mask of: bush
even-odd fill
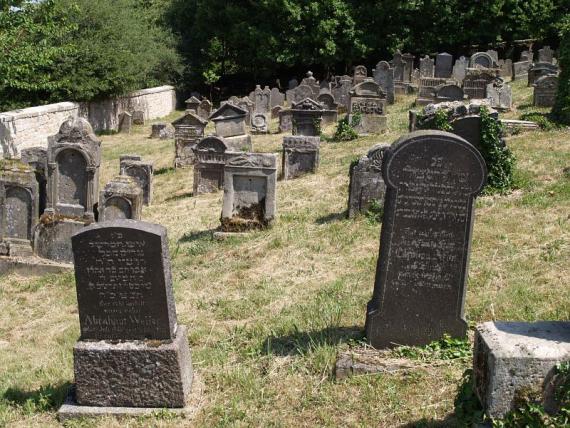
[[[332,141],[338,141],[336,142],[345,141],[350,141],[358,138],[358,134],[354,128],[360,124],[361,118],[361,114],[354,114],[351,121],[349,121],[349,116],[347,115],[341,120],[338,122],[336,131],[333,137],[332,136]]]
[[[562,31],[562,37],[559,52],[559,64],[561,68],[561,72],[559,78],[559,87],[556,102],[552,112],[555,119],[563,124],[570,125],[570,19],[568,19]]]

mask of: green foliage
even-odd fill
[[[446,334],[443,338],[439,340],[422,347],[418,347],[402,346],[397,348],[393,351],[395,355],[402,357],[427,361],[439,359],[439,360],[470,359],[472,355],[471,343],[467,339],[457,338],[453,338]]]
[[[449,116],[448,112],[444,109],[438,109],[434,115],[429,124],[426,124],[429,128],[444,131],[451,132],[453,128],[449,121]],[[421,120],[421,116],[417,119]]]
[[[493,193],[498,192],[503,193],[511,190],[514,186],[513,174],[516,160],[513,154],[502,139],[503,130],[500,122],[491,117],[487,108],[482,108],[480,112],[481,120],[481,153],[487,164],[488,174],[487,185],[485,191],[487,193]]]
[[[564,124],[570,125],[570,18],[567,18],[561,30],[561,39],[559,53],[559,64],[561,68],[561,72],[559,78],[559,84],[556,102],[552,112],[555,119]]]
[[[368,208],[365,214],[366,217],[370,223],[378,223],[382,221],[384,209],[383,211],[383,201],[374,199],[370,203]]]
[[[520,119],[523,120],[535,122],[542,130],[549,131],[559,129],[560,125],[550,120],[551,115],[535,112],[526,113],[521,115]]]
[[[455,416],[460,424],[459,426],[469,427],[484,421],[484,412],[480,402],[474,391],[473,369],[467,369],[463,374],[461,384],[454,402]]]
[[[354,128],[359,125],[362,118],[360,113],[355,113],[357,114],[352,115],[352,119],[349,121],[349,115],[347,115],[337,123],[337,128],[331,140],[339,142],[344,141],[349,141],[354,140],[358,138],[358,134]]]

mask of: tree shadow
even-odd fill
[[[336,345],[353,341],[359,341],[364,339],[364,330],[359,326],[354,326],[350,327],[331,327],[316,331],[310,331],[306,332],[298,331],[292,334],[279,337],[274,336],[270,336],[265,339],[261,348],[262,353],[272,354],[282,356],[302,355],[320,346],[327,345]]]
[[[320,217],[316,219],[316,223],[320,225],[326,224],[338,221],[344,220],[348,218],[348,210],[344,210],[344,211],[336,213],[331,213],[327,215],[323,216]]]
[[[161,175],[176,171],[174,167],[164,167],[158,169],[153,172],[153,175]]]
[[[71,388],[72,384],[69,382],[65,382],[58,385],[51,385],[43,386],[36,390],[30,391],[25,391],[18,388],[8,388],[3,395],[4,400],[11,405],[29,407],[35,411],[48,411],[58,409],[64,402]]]
[[[208,230],[196,231],[185,233],[178,241],[178,243],[184,243],[193,242],[201,240],[213,240],[213,233],[219,229],[210,229]]]
[[[399,428],[432,428],[463,427],[463,425],[457,420],[452,413],[442,420],[432,420],[425,418],[420,419],[420,420],[404,424],[399,426]]]
[[[187,198],[193,197],[193,192],[186,192],[186,193],[175,195],[169,197],[164,200],[164,202],[167,202],[179,200]]]

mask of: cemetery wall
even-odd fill
[[[47,137],[58,133],[60,125],[70,116],[87,118],[96,132],[118,130],[119,115],[125,111],[143,110],[145,119],[150,120],[166,116],[176,109],[176,98],[174,86],[162,86],[134,92],[125,97],[86,103],[65,102],[0,113],[0,154],[16,149],[18,152],[25,148],[32,147],[47,147]]]

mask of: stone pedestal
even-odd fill
[[[79,221],[66,218],[58,218],[52,215],[44,214],[41,218],[34,235],[34,245],[35,253],[40,257],[59,262],[68,263],[73,263],[73,254],[71,246],[71,236],[84,228],[86,224],[82,221]]]
[[[551,407],[553,391],[551,387],[556,364],[570,359],[570,322],[537,322],[533,323],[517,322],[487,322],[477,327],[475,340],[474,359],[474,372],[475,390],[487,414],[492,418],[501,418],[521,401],[530,396],[541,397],[547,411]]]

